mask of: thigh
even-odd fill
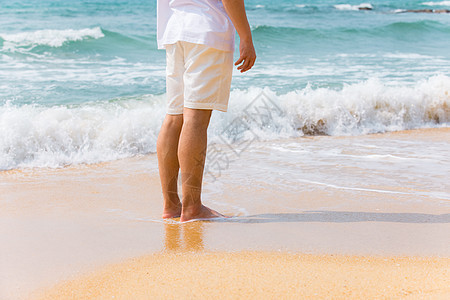
[[[179,42],[174,44],[166,45],[166,82],[167,104],[167,113],[172,115],[181,114],[183,113],[184,101],[184,84],[183,80],[184,68],[184,58],[183,49]]]
[[[214,109],[223,111],[227,110],[230,91],[233,63],[233,53],[216,49],[203,45],[188,43],[184,43],[184,57],[185,61],[184,66],[185,69],[183,78],[184,84],[184,106],[188,108],[199,109]]]

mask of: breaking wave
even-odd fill
[[[61,47],[67,42],[80,41],[88,39],[99,39],[105,36],[100,27],[96,27],[92,28],[87,28],[76,30],[72,29],[60,30],[51,29],[26,32],[22,32],[14,34],[4,34],[0,33],[0,39],[3,40],[3,49],[1,50],[13,51],[18,48],[31,48],[38,46]]]
[[[373,6],[369,3],[362,3],[358,5],[344,4],[342,4],[334,5],[334,9],[335,8],[338,10],[354,10],[369,9],[373,9]]]
[[[439,2],[426,2],[422,3],[423,5],[432,6],[450,6],[450,1],[441,1]]]
[[[214,113],[210,129],[210,140],[216,142],[238,141],[251,135],[261,140],[269,140],[306,135],[358,135],[418,128],[450,126],[450,77],[439,75],[411,86],[387,86],[376,79],[371,79],[365,82],[346,86],[339,90],[324,88],[315,89],[308,87],[283,94],[277,94],[269,88],[250,88],[246,90],[234,90],[231,95],[229,113]],[[6,103],[0,106],[0,170],[28,167],[59,167],[71,164],[102,162],[154,152],[156,147],[156,138],[165,113],[165,95],[149,95],[140,97],[125,98],[108,101],[66,106],[58,105],[48,107],[36,104],[17,105]]]

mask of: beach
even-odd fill
[[[450,259],[431,259],[404,257],[387,258],[379,257],[353,257],[330,255],[309,255],[301,254],[260,252],[214,253],[196,254],[189,252],[175,254],[171,253],[147,256],[105,268],[99,271],[81,278],[58,285],[53,289],[40,295],[38,299],[103,299],[107,298],[122,299],[195,299],[202,298],[209,299],[218,298],[223,299],[250,298],[271,299],[275,298],[334,299],[448,299],[450,292],[448,285]]]
[[[255,66],[248,72],[233,71],[228,111],[211,113],[201,202],[228,217],[180,224],[179,219],[162,220],[163,207],[155,144],[166,112],[166,52],[157,49],[156,1],[138,0],[57,1],[41,0],[31,4],[26,1],[0,1],[0,251],[0,299],[195,299],[199,298],[328,299],[449,299],[450,239],[450,77],[450,1],[382,0],[374,2],[323,0],[245,0],[245,4],[257,57]],[[235,39],[234,61],[239,59],[239,36]]]
[[[137,297],[146,298],[147,284],[156,284],[169,279],[196,281],[190,298],[202,292],[224,293],[232,299],[241,292],[245,295],[265,295],[269,298],[287,292],[286,296],[327,297],[345,298],[351,292],[353,298],[370,297],[390,298],[426,295],[443,299],[448,295],[450,212],[447,177],[449,161],[445,155],[450,139],[450,130],[445,128],[407,131],[358,137],[332,137],[322,136],[253,143],[216,179],[205,177],[204,204],[233,217],[209,222],[181,223],[161,220],[162,202],[155,154],[92,165],[77,165],[56,169],[26,169],[1,172],[2,208],[0,213],[1,229],[1,299],[37,298],[46,293],[64,298],[67,293],[105,297],[112,295],[123,299],[136,291]],[[272,158],[263,164],[252,164],[252,158],[257,159],[269,145],[277,145],[281,152],[296,146],[307,147],[340,146],[340,150],[326,156],[312,149],[307,162],[295,151],[296,161],[271,149]],[[182,297],[187,290],[181,289],[151,289],[154,297]],[[408,148],[395,154],[395,163],[383,154],[383,145],[391,147],[399,143],[408,143]],[[360,160],[368,161],[367,150],[373,156],[383,156],[383,163],[378,161],[371,167],[357,168]],[[226,285],[219,285],[214,271],[222,268]],[[414,163],[423,164],[425,159],[435,176],[429,176],[426,168],[416,169]],[[442,177],[430,159],[433,149],[443,157],[434,157],[442,173]],[[288,173],[271,173],[271,163],[282,166]],[[421,146],[426,146],[429,152],[420,156]],[[254,284],[239,279],[247,274]],[[208,288],[202,290],[199,282],[204,279]],[[359,176],[359,181],[351,185],[352,176]],[[260,176],[271,177],[271,182],[260,180]],[[303,168],[303,176],[292,172]],[[290,159],[292,170],[282,158]],[[319,175],[329,182],[314,180]],[[189,276],[189,269],[195,270],[195,276]],[[331,181],[333,169],[338,171]],[[391,186],[385,178],[393,178]],[[265,285],[268,290],[256,288]],[[296,184],[288,187],[295,178]],[[176,265],[183,266],[180,272]]]

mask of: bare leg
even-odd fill
[[[207,130],[211,115],[212,110],[202,110],[185,108],[183,115],[183,124],[180,136],[178,155],[181,171],[183,195],[182,204],[182,209],[180,221],[184,222],[193,219],[213,218],[222,216],[221,214],[202,205],[201,200],[201,191],[207,144]]]
[[[181,203],[178,195],[177,186],[177,182],[179,169],[178,154],[177,155],[180,134],[183,123],[183,114],[178,115],[167,115],[164,121],[159,134],[157,144],[157,151],[159,170],[163,196],[164,200],[164,208],[162,218],[168,218],[179,217],[181,214]]]

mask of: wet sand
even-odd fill
[[[322,298],[366,295],[370,297],[400,297],[425,292],[437,297],[449,295],[443,281],[449,279],[450,236],[449,159],[450,129],[442,128],[355,137],[309,137],[271,142],[256,142],[233,158],[236,149],[223,150],[230,158],[228,167],[205,177],[204,204],[234,217],[224,221],[187,223],[165,222],[160,218],[162,205],[155,154],[102,164],[74,166],[61,169],[12,170],[0,173],[0,299],[20,299],[66,280],[77,280],[65,286],[71,289],[77,285],[76,293],[90,292],[90,284],[116,286],[115,279],[124,283],[116,289],[104,288],[125,298],[135,283],[137,296],[145,292],[141,284],[172,278],[177,281],[211,278],[206,291],[239,291],[243,293],[260,292],[256,286],[265,286],[276,295],[283,290],[289,294],[292,288],[277,282],[284,279],[296,289],[301,286],[305,296],[317,294]],[[220,287],[215,286],[214,272],[202,274],[202,270],[224,268],[229,261],[234,269],[221,275],[228,284]],[[196,276],[189,278],[179,277],[175,264],[186,265],[182,269],[193,268],[200,260],[205,263]],[[134,276],[145,275],[143,266],[161,263],[172,270],[152,269],[153,276],[136,281]],[[236,272],[258,281],[251,290],[245,290],[250,282],[233,277]],[[171,288],[159,288],[154,293],[172,292]],[[64,285],[57,288],[56,294],[65,294]],[[331,283],[332,274],[338,274],[335,285]],[[127,268],[136,269],[136,274],[126,273]],[[274,270],[264,274],[252,270]],[[308,269],[299,263],[309,261]]]

